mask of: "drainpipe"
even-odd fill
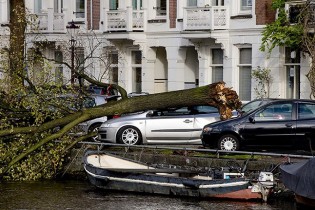
[[[93,7],[92,9],[93,5],[93,0],[90,0],[90,21],[91,31],[93,28]]]

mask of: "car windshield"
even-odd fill
[[[242,106],[241,111],[241,115],[244,115],[249,113],[253,111],[254,110],[255,110],[263,105],[264,105],[270,102],[276,100],[274,99],[268,99],[264,98],[266,99],[257,99],[249,102]]]
[[[261,103],[261,101],[259,100],[255,101],[253,101],[248,103],[243,106],[241,110],[242,110],[243,114],[244,113],[250,112],[250,111],[255,109],[258,108]]]

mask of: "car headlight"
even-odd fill
[[[210,127],[204,127],[203,130],[204,133],[207,133],[212,131],[212,128]]]

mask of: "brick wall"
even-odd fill
[[[272,0],[258,0],[254,1],[256,2],[255,8],[256,12],[256,24],[259,25],[264,25],[272,22],[276,20],[275,19],[276,11],[271,8],[271,6]]]
[[[88,29],[98,30],[99,29],[100,15],[100,0],[92,0],[93,3],[92,8],[92,28],[91,25],[91,0],[87,0],[87,15]]]
[[[177,11],[177,0],[169,0],[169,14],[170,24],[170,28],[176,28]]]

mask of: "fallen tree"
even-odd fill
[[[21,137],[25,139],[24,143],[26,147],[18,147],[13,152],[6,148],[7,153],[2,155],[0,174],[2,177],[10,172],[14,173],[13,166],[20,162],[24,162],[46,146],[53,143],[57,139],[64,143],[63,152],[58,153],[59,161],[64,157],[63,153],[70,149],[69,145],[75,145],[75,142],[80,141],[85,138],[74,139],[66,134],[79,123],[92,119],[103,116],[118,114],[130,113],[144,110],[155,109],[161,109],[169,107],[174,107],[196,105],[211,105],[218,108],[222,120],[229,119],[232,115],[232,111],[240,108],[241,103],[236,92],[230,88],[225,87],[225,82],[220,82],[192,89],[175,91],[136,97],[110,102],[101,106],[87,109],[83,109],[60,118],[49,121],[36,126],[16,127],[11,127],[7,129],[0,130],[0,137],[4,146],[6,143],[11,145],[12,142]],[[50,131],[57,127],[63,128],[54,133]],[[25,166],[18,169],[20,174],[22,169],[27,170]],[[58,167],[54,170],[58,172]],[[55,159],[56,164],[59,162]],[[35,136],[37,140],[34,141]],[[10,178],[15,177],[11,175]]]

